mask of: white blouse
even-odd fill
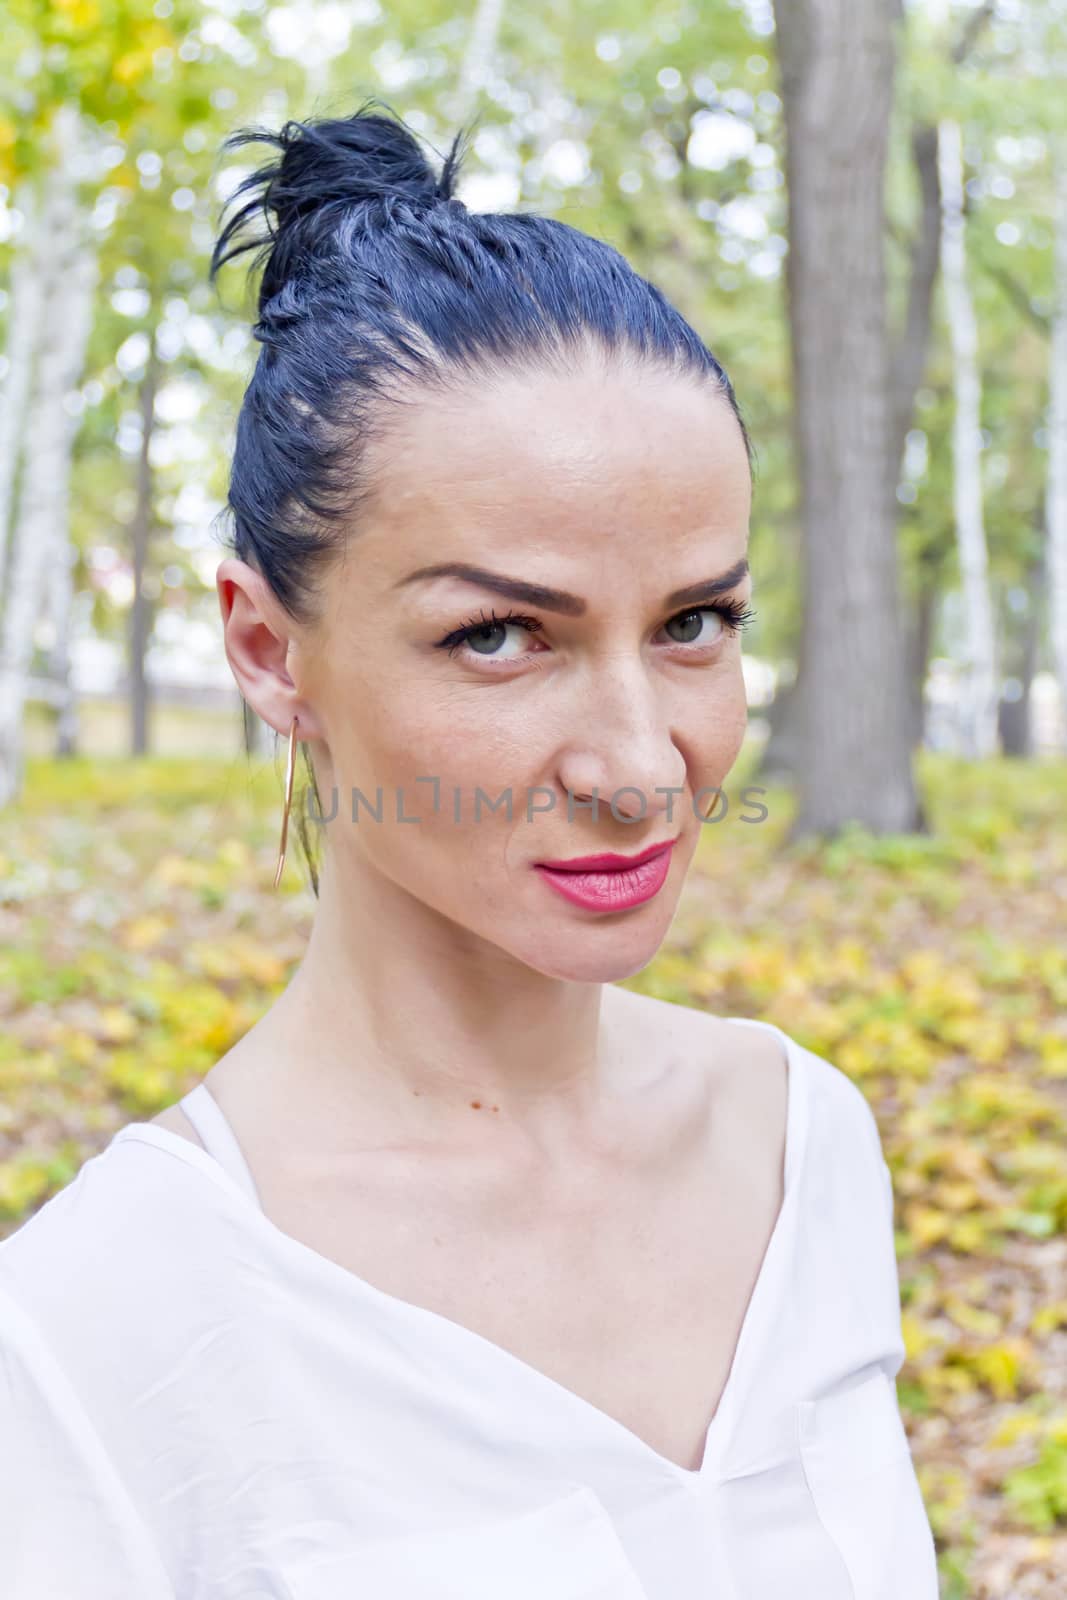
[[[938,1600],[934,1543],[897,1404],[895,1377],[904,1359],[890,1179],[874,1118],[861,1092],[842,1072],[771,1024],[730,1017],[735,1024],[768,1028],[783,1042],[789,1064],[784,1196],[698,1470],[680,1468],[604,1412],[498,1345],[444,1316],[381,1291],[278,1229],[262,1211],[235,1137],[203,1083],[183,1100],[209,1149],[154,1124],[132,1123],[0,1247],[0,1595],[12,1600],[608,1600]]]

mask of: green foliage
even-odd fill
[[[1058,1524],[1067,1525],[1067,1413],[1050,1422],[1042,1438],[1036,1459],[1028,1465],[1017,1468],[1005,1476],[1004,1489],[1006,1496],[1025,1524],[1041,1532],[1048,1532]]]

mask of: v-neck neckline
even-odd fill
[[[690,1469],[661,1453],[619,1419],[500,1343],[449,1316],[382,1289],[277,1226],[236,1179],[202,1146],[156,1123],[128,1123],[115,1134],[111,1142],[142,1142],[181,1158],[227,1190],[274,1243],[338,1283],[346,1292],[367,1298],[384,1313],[434,1327],[461,1350],[465,1344],[517,1381],[543,1394],[616,1440],[670,1479],[697,1486],[713,1477],[743,1398],[743,1375],[748,1353],[773,1309],[773,1294],[795,1218],[802,1148],[807,1126],[803,1056],[800,1047],[778,1025],[758,1019],[727,1017],[719,1020],[767,1029],[783,1044],[787,1066],[787,1104],[782,1201],[748,1301],[723,1388],[705,1434],[700,1465]]]

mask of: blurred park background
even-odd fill
[[[224,657],[215,582],[235,416],[258,349],[243,268],[205,277],[221,206],[250,168],[220,146],[236,127],[350,112],[375,95],[443,153],[461,122],[475,126],[459,196],[474,210],[536,208],[610,240],[681,307],[729,372],[758,451],[751,545],[756,620],[745,635],[750,731],[726,797],[760,784],[769,815],[760,827],[708,826],[668,942],[634,987],[726,1015],[768,1017],[854,1078],[875,1110],[892,1173],[907,1358],[897,1386],[937,1544],[944,1600],[1059,1600],[1067,1591],[1067,79],[1067,5],[1057,0],[546,0],[522,8],[501,0],[6,0],[0,36],[0,1233],[10,1233],[126,1121],[151,1116],[189,1089],[272,1002],[300,958],[315,903],[292,840],[282,890],[272,893],[284,770],[276,737],[243,708]]]

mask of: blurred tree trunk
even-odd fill
[[[67,422],[65,446],[53,489],[51,512],[53,521],[51,568],[44,604],[54,632],[46,672],[58,691],[54,754],[63,758],[78,753],[79,699],[72,673],[71,645],[74,605],[74,571],[77,560],[70,519],[70,491],[74,446],[78,425],[77,414]],[[91,330],[99,268],[94,242],[87,242],[71,269],[63,312],[71,382],[81,373]]]
[[[129,681],[131,724],[131,755],[144,755],[148,747],[149,688],[145,666],[145,658],[152,627],[152,607],[145,590],[145,577],[154,516],[153,473],[151,463],[151,446],[156,417],[155,409],[159,378],[159,363],[155,337],[155,322],[152,318],[149,334],[149,351],[139,391],[141,438],[137,467],[135,508],[130,530],[133,577],[133,597],[130,620],[129,645]]]
[[[994,754],[997,747],[997,707],[999,699],[995,628],[984,526],[981,463],[981,383],[978,359],[977,325],[967,279],[962,146],[959,124],[944,118],[938,128],[938,156],[942,198],[942,276],[953,361],[954,411],[953,434],[953,490],[955,523],[963,597],[967,655],[962,712],[964,751],[977,760]]]
[[[927,369],[932,336],[933,300],[940,266],[942,207],[936,123],[919,119],[911,132],[911,155],[919,193],[919,216],[912,243],[907,300],[903,325],[892,342],[890,379],[891,431],[891,457],[898,477],[908,434],[914,423],[916,399]],[[923,743],[925,728],[924,690],[942,581],[942,562],[937,559],[920,559],[918,598],[902,609],[909,673],[913,749]],[[795,702],[787,694],[772,708],[770,736],[759,769],[775,782],[794,778],[800,741]],[[994,8],[986,3],[967,18],[950,53],[955,66],[961,65],[976,43]],[[889,506],[895,524],[899,519],[899,507],[894,493]]]
[[[1012,630],[1005,668],[1010,675],[1008,682],[1015,680],[1013,697],[1001,696],[998,709],[998,725],[1003,755],[1016,758],[1027,758],[1035,754],[1031,710],[1031,690],[1038,663],[1043,613],[1043,599],[1046,587],[1045,549],[1039,546],[1029,565],[1026,582],[1026,603],[1019,621]],[[1039,526],[1044,520],[1043,504],[1039,514]]]
[[[27,401],[13,547],[8,567],[0,653],[0,807],[12,800],[23,786],[23,722],[28,683],[34,657],[36,625],[41,617],[50,570],[60,561],[69,561],[69,479],[72,450],[78,424],[66,406],[67,395],[80,378],[91,322],[98,261],[77,192],[76,166],[81,130],[78,115],[71,107],[60,107],[53,124],[54,157],[43,178],[35,271],[39,274],[42,310],[38,346]]]
[[[895,479],[899,479],[909,431],[914,423],[917,394],[927,369],[931,339],[933,298],[940,265],[941,199],[936,126],[921,122],[912,128],[911,142],[912,160],[920,195],[919,221],[913,243],[906,316],[900,337],[896,340],[891,360],[891,460]],[[913,751],[923,745],[925,726],[925,688],[939,597],[939,563],[920,558],[917,591],[903,618],[910,691],[910,746]],[[899,521],[899,506],[894,493],[890,506],[895,528]]]
[[[919,120],[911,131],[912,162],[919,188],[919,221],[913,244],[906,317],[901,334],[895,343],[891,366],[892,456],[898,476],[909,432],[914,423],[916,396],[927,369],[931,341],[933,298],[941,263],[942,209],[938,128],[935,122]],[[925,728],[925,686],[940,593],[942,564],[930,551],[920,561],[918,595],[905,621],[910,669],[913,749],[923,743]],[[955,67],[962,65],[992,15],[992,4],[985,4],[969,15],[950,54]],[[898,515],[894,496],[893,515]]]
[[[1059,685],[1064,746],[1067,753],[1067,135],[1060,135],[1053,147],[1055,166],[1056,198],[1055,301],[1052,328],[1049,382],[1049,438],[1047,480],[1047,563],[1049,586],[1049,629],[1055,675]]]
[[[940,592],[936,578],[937,564],[930,564],[921,574],[919,590],[906,628],[908,675],[911,691],[911,744],[913,749],[922,745],[925,731],[925,690]]]
[[[73,448],[78,426],[75,415],[66,427],[66,447],[53,489],[51,512],[53,524],[51,538],[53,554],[45,603],[54,634],[48,664],[48,674],[59,690],[55,753],[62,757],[76,754],[78,743],[78,697],[71,670],[70,639],[73,622],[74,595],[73,578],[77,555],[72,536],[70,518],[70,483],[73,464]],[[62,318],[68,345],[69,374],[73,383],[81,372],[92,327],[95,293],[99,271],[95,243],[87,238],[69,270]]]
[[[906,314],[899,336],[893,341],[890,378],[891,424],[891,458],[898,476],[908,434],[913,424],[917,393],[927,370],[932,326],[932,305],[940,258],[941,209],[936,127],[919,123],[912,133],[912,154],[920,195],[919,219],[912,245]],[[774,783],[795,781],[801,744],[796,698],[788,691],[776,696],[771,708],[769,737],[760,762],[760,776]],[[909,677],[912,687],[912,747],[921,743],[923,730],[923,692],[932,625],[939,595],[924,582],[916,609],[905,612],[904,625],[912,669]],[[896,524],[898,504],[894,493],[890,502],[890,514]]]
[[[24,219],[11,269],[6,348],[7,372],[0,403],[0,595],[4,591],[9,552],[12,548],[11,529],[16,480],[35,358],[41,329],[44,300],[43,256],[49,246],[41,239],[50,219],[41,215],[37,187],[27,178],[17,190],[14,204]]]
[[[71,670],[70,637],[73,618],[73,563],[76,552],[68,539],[60,546],[52,579],[50,599],[50,612],[55,628],[55,637],[49,660],[48,676],[58,687],[59,693],[54,752],[58,759],[77,755],[79,740],[79,701]]]
[[[913,165],[920,191],[920,216],[913,243],[905,325],[895,341],[891,364],[891,449],[894,472],[899,473],[908,433],[913,425],[916,397],[927,368],[931,335],[933,298],[940,262],[941,201],[938,161],[937,128],[923,123],[913,128],[911,142]]]
[[[796,685],[793,681],[777,688],[769,708],[767,717],[769,733],[758,763],[758,776],[761,783],[791,785],[796,781],[802,756],[799,721],[796,711]]]
[[[788,289],[794,384],[794,421],[805,546],[803,627],[795,695],[802,758],[798,775],[799,805],[791,836],[835,833],[850,820],[876,832],[912,830],[924,826],[911,769],[911,706],[908,679],[900,670],[904,643],[899,607],[893,495],[899,461],[893,457],[886,291],[884,182],[895,63],[895,7],[882,0],[775,0],[786,136],[789,215]]]

